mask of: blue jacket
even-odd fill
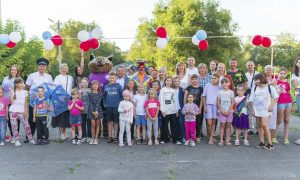
[[[104,90],[104,95],[103,102],[105,107],[109,107],[118,108],[119,103],[123,100],[122,91],[123,91],[121,85],[117,83],[114,84],[109,84],[105,85]]]

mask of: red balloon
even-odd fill
[[[15,43],[11,41],[5,45],[9,48],[14,48],[16,45],[16,43]]]
[[[207,49],[208,47],[208,41],[207,40],[203,40],[201,41],[200,41],[198,45],[199,49],[203,51]]]
[[[99,47],[99,43],[98,39],[94,38],[93,38],[89,40],[90,47],[93,49],[97,49]]]
[[[257,35],[253,37],[252,42],[255,46],[258,46],[262,44],[263,38],[262,36],[258,35]]]
[[[63,41],[62,37],[60,35],[56,35],[51,38],[51,39],[53,43],[53,44],[57,46],[62,45]]]
[[[90,44],[89,39],[88,41],[82,42],[80,44],[80,48],[85,52],[87,52],[90,48]]]
[[[166,38],[167,36],[167,32],[165,28],[161,26],[157,28],[156,31],[156,35],[161,38]]]
[[[272,43],[270,38],[268,37],[263,37],[262,44],[263,46],[267,48],[268,47],[270,47]]]

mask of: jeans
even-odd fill
[[[300,94],[296,96],[296,101],[298,114],[300,115]]]
[[[127,141],[128,142],[130,143],[131,141],[131,131],[130,133],[131,126],[129,121],[121,120],[119,120],[119,127],[120,125],[119,129],[120,127],[119,134],[119,144],[123,144],[123,137],[125,129],[126,129]]]
[[[186,138],[185,131],[184,118],[184,114],[183,116],[182,111],[181,108],[178,112],[178,123],[180,136],[178,136],[182,139],[185,139]]]
[[[91,120],[89,119],[87,119],[87,114],[82,114],[82,137],[85,138],[90,138],[92,137],[91,132]]]
[[[158,119],[154,120],[155,121],[148,119],[147,120],[147,134],[149,139],[151,140],[152,126],[153,124],[154,134],[155,139],[157,139],[158,135]]]
[[[6,130],[7,125],[6,124],[6,117],[4,116],[0,116],[0,142],[5,142]]]
[[[40,117],[36,117],[36,121],[37,133],[37,139],[48,139],[49,137],[49,129],[47,127],[47,116],[44,116]]]

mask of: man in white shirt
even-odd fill
[[[34,88],[42,84],[43,83],[53,83],[53,79],[52,79],[51,75],[47,74],[46,71],[48,64],[49,66],[49,62],[47,59],[43,58],[39,58],[38,60],[37,58],[38,70],[39,71],[30,74],[27,79],[26,82],[26,89],[30,91]],[[31,130],[33,137],[35,132],[36,127],[36,123],[34,122],[33,121],[33,107],[29,106],[29,116],[28,120]],[[27,137],[26,138],[25,143],[28,142]]]
[[[191,79],[190,79],[193,74],[199,75],[197,67],[195,67],[195,58],[193,56],[189,56],[187,60],[188,68],[186,69],[186,73],[188,76],[189,85],[191,82],[190,83]]]
[[[120,84],[122,88],[122,90],[124,90],[128,83],[129,79],[126,75],[125,73],[126,71],[125,72],[125,67],[123,66],[118,66],[116,70],[117,77],[116,82]]]

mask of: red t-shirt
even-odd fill
[[[284,81],[278,80],[277,82],[277,86],[280,90],[279,98],[278,99],[278,103],[281,104],[292,103],[292,97],[290,93],[290,85],[288,81]]]
[[[70,114],[73,115],[80,115],[81,113],[81,112],[77,107],[76,109],[75,104],[70,111]],[[83,102],[80,100],[76,100],[75,102],[79,107],[83,107]],[[68,105],[69,107],[72,103],[72,100],[69,100]]]
[[[149,113],[152,118],[155,117],[156,114],[159,109],[160,105],[160,103],[157,99],[153,100],[148,99],[144,104],[144,107],[147,108],[148,108]]]

